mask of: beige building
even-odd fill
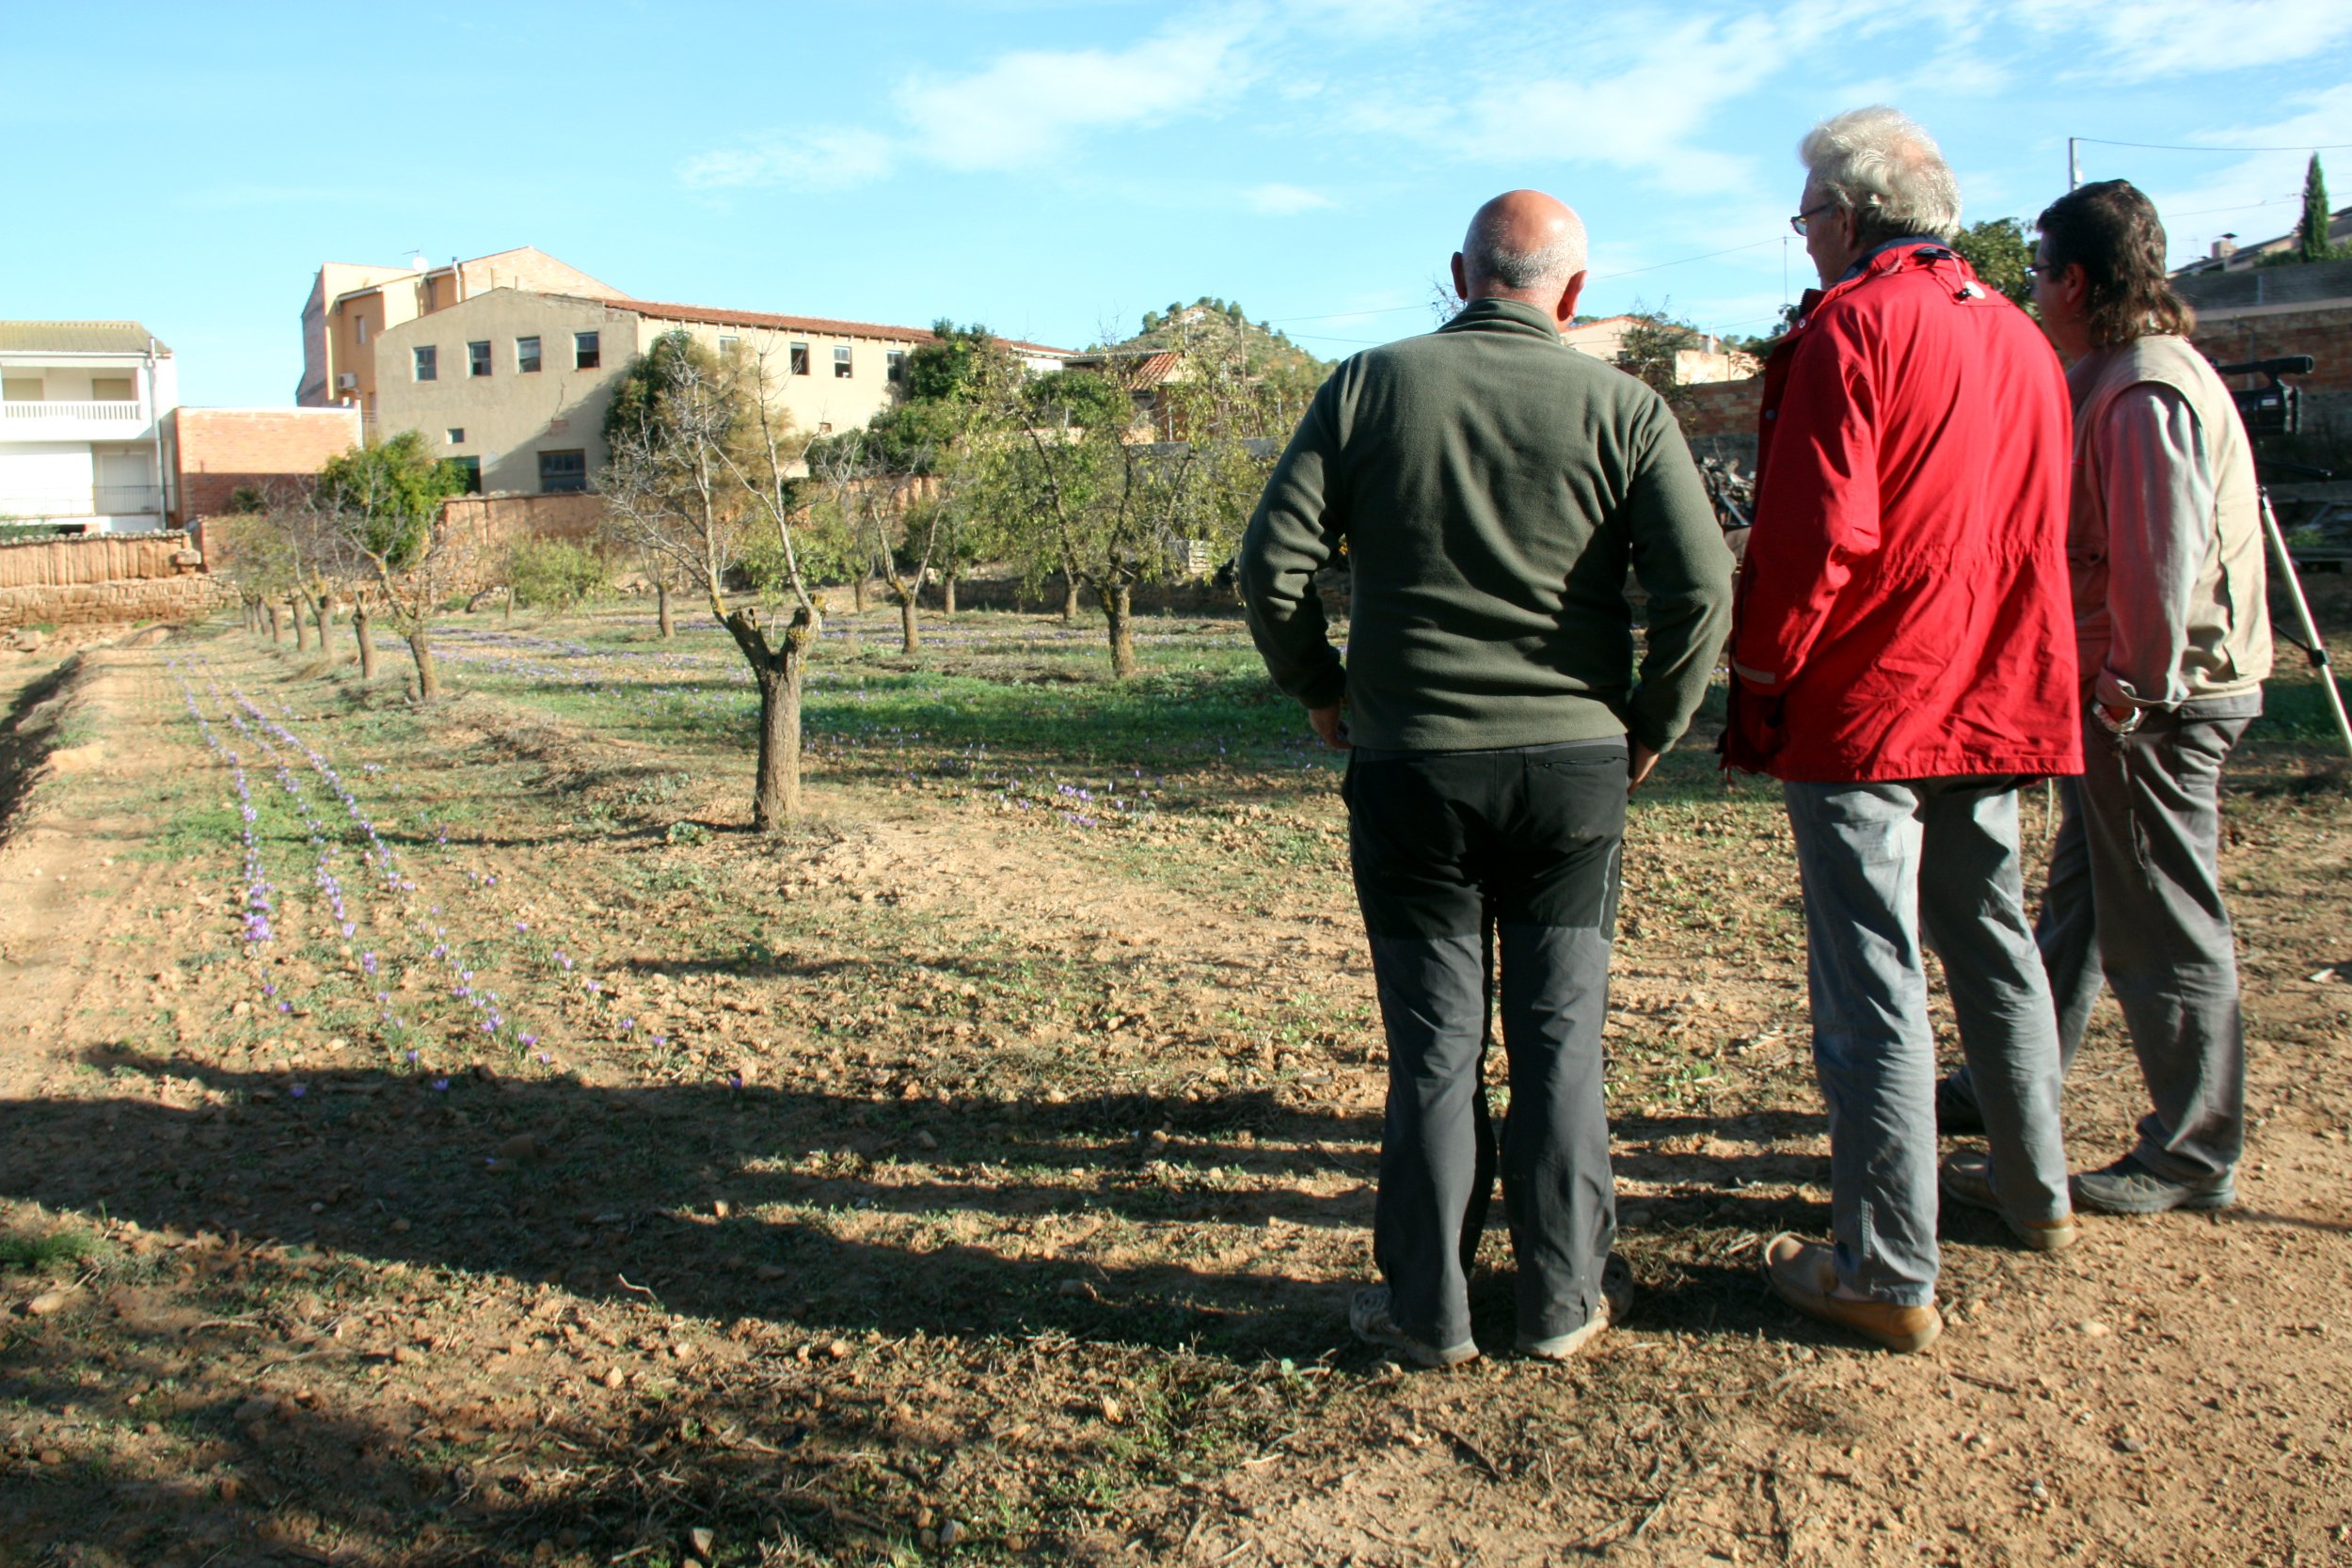
[[[1741,380],[1758,373],[1761,364],[1752,356],[1727,348],[1720,338],[1703,335],[1694,346],[1675,351],[1675,382],[1678,385],[1698,385]],[[1577,351],[1615,365],[1622,357],[1629,333],[1650,323],[1647,317],[1622,315],[1578,324],[1562,331],[1563,341]]]
[[[857,429],[898,397],[906,355],[934,338],[927,328],[760,313],[612,297],[585,297],[501,285],[386,328],[375,339],[374,429],[383,434],[421,430],[435,455],[467,462],[485,493],[544,494],[585,489],[608,459],[601,431],[618,376],[660,335],[681,329],[715,353],[740,352],[763,356],[794,430],[812,436]],[[1068,351],[1008,341],[1031,369],[1054,369]]]
[[[303,311],[304,370],[295,403],[306,407],[356,406],[371,423],[377,408],[376,342],[389,328],[449,308],[485,292],[501,288],[558,293],[593,299],[624,299],[621,292],[533,247],[525,246],[434,268],[419,256],[406,267],[328,262],[321,266]]]

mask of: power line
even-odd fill
[[[1615,272],[1590,275],[1588,284],[1645,274],[1763,247],[1779,242],[1774,237],[1720,250]],[[1269,325],[1347,319],[1429,309],[1427,303],[1369,309],[1269,319]],[[1348,341],[1354,340],[1329,339],[1336,341]]]
[[[2170,144],[2152,144],[2077,136],[2068,138],[2077,143],[2147,150],[2226,153],[2248,153],[2341,150],[2352,150],[2352,144],[2302,145],[2273,147],[2196,146]]]

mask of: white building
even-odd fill
[[[146,531],[163,528],[168,508],[161,452],[164,420],[177,404],[176,371],[171,353],[135,321],[0,321],[0,524],[42,524],[82,532]]]

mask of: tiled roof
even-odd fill
[[[931,341],[934,334],[928,328],[822,318],[813,318],[633,299],[605,302],[614,309],[656,319],[805,332],[821,335],[887,339],[920,342]]]
[[[655,319],[802,332],[822,336],[868,338],[923,343],[934,341],[934,333],[928,327],[896,325],[840,319],[808,317],[636,299],[594,301],[609,308]],[[999,339],[999,342],[1010,350],[1067,356],[1070,350],[1018,340]]]
[[[147,329],[136,321],[0,321],[0,352],[78,353],[146,353],[152,339]],[[158,353],[168,353],[167,347],[155,343]]]
[[[1152,350],[1140,352],[1124,350],[1101,351],[1097,350],[1073,356],[1072,364],[1075,368],[1108,370],[1116,361],[1127,362],[1116,372],[1116,379],[1133,388],[1158,386],[1173,378],[1181,365],[1181,357],[1175,351]]]

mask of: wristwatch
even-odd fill
[[[2093,704],[2093,712],[2097,721],[2109,735],[2119,737],[2132,733],[2141,726],[2146,711],[2137,706],[2130,707],[2124,718],[2119,721],[2111,717],[2106,704]]]

